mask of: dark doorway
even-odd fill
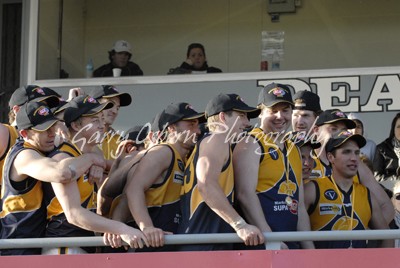
[[[11,95],[15,89],[19,87],[20,75],[21,39],[22,13],[22,3],[3,3],[0,1],[2,8],[0,8],[1,13],[2,13],[0,17],[2,21],[1,38],[0,80],[0,122],[8,123],[8,111],[9,113],[8,102]]]

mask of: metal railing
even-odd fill
[[[308,231],[286,232],[265,232],[264,236],[266,240],[266,249],[271,250],[278,250],[282,241],[322,241],[345,240],[371,240],[394,239],[400,239],[400,229],[398,230],[369,230],[337,231]],[[23,248],[42,248],[65,247],[81,247],[104,246],[102,237],[97,236],[93,237],[68,237],[46,238],[7,239],[0,239],[0,249]],[[200,244],[233,243],[242,243],[242,240],[234,233],[219,234],[178,234],[165,236],[165,244],[169,245],[186,244]]]

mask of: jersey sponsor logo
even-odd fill
[[[291,205],[290,203],[289,207],[285,201],[276,201],[274,202],[273,211],[278,212],[283,212],[288,211],[293,214],[296,215],[297,215],[298,211],[298,201],[296,200],[292,200]]]
[[[332,201],[337,199],[338,197],[337,193],[332,189],[329,189],[325,191],[324,194],[325,198]]]
[[[181,172],[175,171],[174,173],[173,182],[178,184],[183,185],[184,178],[184,174]]]
[[[279,157],[279,155],[276,149],[276,148],[271,147],[271,148],[268,149],[268,152],[270,156],[273,160],[277,160]]]
[[[332,227],[332,230],[351,230],[355,229],[359,222],[358,219],[351,219],[351,218],[347,216],[342,216],[344,217],[339,218]]]
[[[298,213],[298,201],[296,200],[292,200],[292,201],[289,207],[289,210],[292,214],[297,215]]]
[[[319,214],[322,215],[339,215],[341,214],[342,206],[339,204],[324,203],[320,203],[319,206]]]
[[[178,159],[177,162],[178,166],[181,171],[184,171],[185,167],[185,165],[182,160]]]

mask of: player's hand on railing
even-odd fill
[[[149,247],[150,245],[147,238],[146,237],[140,230],[134,228],[130,228],[129,232],[125,233],[120,235],[123,241],[124,241],[132,248],[142,248],[145,246]]]
[[[260,244],[264,244],[265,239],[263,234],[256,226],[252,225],[246,223],[245,225],[238,229],[236,231],[239,237],[244,241],[245,245],[250,246],[255,246]]]
[[[164,246],[165,240],[165,234],[173,234],[170,232],[166,232],[159,228],[153,227],[144,227],[142,230],[142,231],[148,239],[150,246],[155,247],[160,247]]]

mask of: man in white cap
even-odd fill
[[[109,53],[109,58],[110,62],[107,64],[105,64],[95,70],[93,74],[94,77],[113,77],[113,68],[121,68],[121,76],[142,76],[143,72],[139,66],[135,63],[130,60],[132,56],[132,48],[129,42],[122,40],[117,40]]]

